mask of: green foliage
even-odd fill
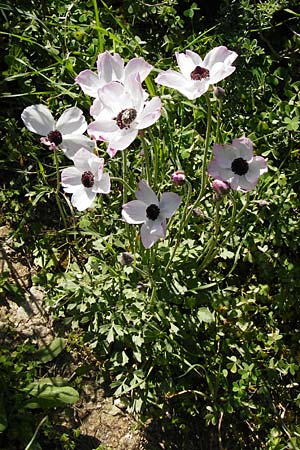
[[[10,224],[15,249],[29,257],[37,270],[32,282],[45,288],[51,309],[56,318],[72,329],[84,330],[84,345],[89,345],[103,364],[103,375],[115,396],[124,398],[129,410],[142,417],[170,417],[172,426],[187,435],[194,417],[204,428],[219,431],[224,449],[299,449],[299,351],[300,323],[296,312],[299,307],[299,167],[300,145],[299,116],[299,14],[297,1],[224,1],[211,4],[208,12],[204,2],[170,0],[162,2],[123,1],[98,3],[99,18],[95,19],[93,2],[44,2],[39,12],[32,0],[2,7],[5,59],[3,109],[8,115],[2,120],[5,145],[0,151],[2,177],[1,222]],[[253,140],[257,154],[268,157],[269,172],[248,199],[236,193],[224,198],[218,212],[210,189],[180,236],[174,219],[168,238],[148,253],[141,248],[137,230],[127,232],[120,220],[121,188],[115,183],[114,194],[99,201],[94,209],[83,214],[73,212],[65,195],[58,194],[66,224],[57,210],[55,160],[22,125],[20,115],[24,107],[39,102],[47,105],[58,116],[67,107],[78,104],[88,116],[89,101],[74,83],[75,75],[87,68],[94,70],[100,48],[120,53],[126,61],[137,54],[156,66],[147,80],[147,88],[154,96],[160,89],[152,82],[158,70],[175,67],[174,52],[189,48],[203,55],[214,46],[223,44],[239,53],[236,72],[222,84],[226,93],[221,105],[216,99],[212,101],[213,118],[211,145],[217,137],[217,116],[221,119],[220,140],[227,143],[237,136],[246,135]],[[12,356],[8,347],[2,349],[3,381],[4,389],[0,398],[0,428],[14,438],[28,444],[37,423],[35,412],[77,401],[78,395],[63,379],[39,378],[39,368],[63,350],[63,341],[57,340],[28,359],[28,343],[18,347]],[[206,104],[200,100],[196,105],[175,92],[162,89],[164,107],[160,123],[144,138],[152,156],[159,155],[159,163],[152,173],[152,184],[161,191],[173,189],[185,198],[189,195],[187,186],[173,188],[170,177],[174,169],[183,168],[194,189],[188,206],[193,205],[200,183],[206,121]],[[143,171],[140,143],[136,142],[128,155],[128,184],[134,188]],[[106,162],[112,176],[120,176],[122,162],[116,157]],[[0,278],[0,293],[10,295],[9,271]],[[133,265],[122,265],[122,252],[130,252],[135,256]],[[11,423],[17,420],[22,436],[17,437]],[[173,256],[171,249],[179,236],[179,244]],[[220,218],[220,228],[216,234],[216,214]],[[65,161],[61,155],[59,163],[62,168]],[[186,448],[186,438],[180,446]]]

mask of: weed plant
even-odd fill
[[[299,110],[300,102],[299,7],[296,0],[257,1],[239,0],[212,2],[211,9],[190,1],[126,2],[94,0],[85,2],[43,2],[39,11],[31,0],[2,6],[2,49],[4,53],[2,127],[4,145],[0,151],[1,169],[1,221],[11,227],[10,245],[34,264],[36,271],[31,280],[46,292],[48,303],[57,321],[71,330],[83,329],[85,344],[91,347],[103,365],[103,376],[114,396],[123,398],[130,411],[142,420],[161,420],[171,436],[176,429],[176,442],[171,443],[164,437],[168,449],[208,448],[212,434],[217,449],[296,449],[300,447],[299,405],[299,348],[300,326],[298,314],[300,280],[299,257]],[[133,57],[141,57],[154,67],[142,85],[149,92],[148,102],[159,96],[163,107],[160,118],[136,138],[129,147],[109,157],[106,142],[97,141],[97,155],[105,161],[104,171],[111,177],[110,193],[97,195],[92,207],[79,212],[59,179],[72,164],[62,152],[46,147],[24,125],[20,114],[31,105],[44,104],[57,120],[67,108],[80,107],[89,124],[93,120],[88,111],[93,101],[73,80],[86,69],[96,72],[97,57],[106,51],[119,54],[127,64]],[[223,45],[239,55],[233,63],[237,70],[218,84],[226,91],[222,99],[210,89],[197,98],[188,98],[176,90],[154,82],[169,68],[179,71],[173,54],[192,50],[203,57],[212,49]],[[224,191],[211,187],[214,144],[229,145],[242,135],[252,140],[257,157],[268,159],[268,170],[250,192],[222,186]],[[181,199],[168,221],[166,238],[147,246],[141,240],[140,225],[128,224],[125,205],[135,200],[135,192],[142,178],[159,196],[169,191]],[[0,288],[4,294],[12,296],[7,274],[3,274]],[[121,131],[128,126],[121,111],[115,119]]]

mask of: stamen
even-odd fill
[[[209,77],[209,70],[205,68],[199,67],[201,66],[196,66],[196,68],[191,72],[190,76],[192,80],[201,80]]]
[[[62,142],[62,135],[60,131],[56,130],[52,131],[47,135],[47,137],[48,141],[56,146],[60,145]]]
[[[130,128],[131,123],[136,119],[137,115],[137,111],[133,108],[127,108],[129,109],[125,109],[120,112],[115,119],[120,129],[126,128],[126,129]]]
[[[236,174],[240,176],[244,175],[248,172],[249,168],[249,165],[247,161],[240,157],[235,159],[234,159],[231,165],[231,170]]]
[[[156,220],[160,213],[160,210],[158,206],[154,204],[152,204],[148,206],[146,210],[146,214],[147,218],[154,221],[155,220]]]
[[[81,181],[84,187],[89,188],[91,188],[94,184],[94,176],[92,172],[91,171],[87,171],[82,174]]]

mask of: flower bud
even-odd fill
[[[223,195],[225,195],[229,187],[228,183],[225,182],[221,180],[215,179],[212,183],[212,187],[216,194],[216,200],[220,200],[221,199]]]
[[[186,177],[184,171],[178,170],[172,174],[172,175],[171,179],[173,184],[180,186],[181,186],[185,183]]]
[[[220,100],[225,96],[225,90],[222,88],[218,86],[216,86],[215,88],[214,86],[213,92],[216,98]]]
[[[127,252],[123,252],[120,258],[120,263],[123,265],[131,265],[133,263],[134,259],[133,255]]]

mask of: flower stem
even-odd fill
[[[149,154],[147,146],[147,143],[144,137],[140,136],[142,142],[144,159],[145,163],[146,179],[149,185],[151,184],[150,171],[150,161]]]
[[[110,177],[111,181],[117,181],[123,184],[127,189],[127,190],[131,191],[131,193],[135,194],[135,190],[132,188],[130,186],[126,181],[125,183],[125,180],[119,177]]]
[[[66,215],[64,211],[63,207],[61,203],[59,195],[60,191],[60,178],[59,163],[58,159],[57,148],[54,148],[54,156],[56,171],[56,186],[55,195],[56,201],[59,211],[61,218],[63,222],[65,230],[67,228]]]
[[[99,17],[99,13],[97,4],[97,0],[93,0],[94,11],[95,15],[96,26],[98,37],[98,51],[99,53],[103,53],[104,49],[103,36],[101,30],[100,22]]]

